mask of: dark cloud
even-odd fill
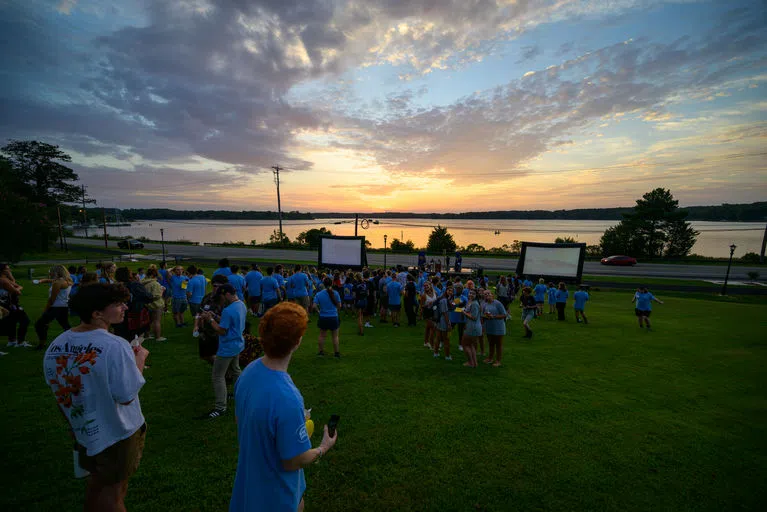
[[[530,46],[521,46],[521,58],[517,62],[518,64],[527,61],[531,60],[543,53],[542,48],[538,45],[534,45]]]

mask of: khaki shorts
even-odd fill
[[[128,480],[138,468],[144,448],[147,427],[145,423],[131,436],[110,446],[96,455],[88,456],[85,447],[78,445],[79,458],[80,466],[90,472],[92,478],[102,485],[109,485]]]

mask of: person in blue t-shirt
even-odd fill
[[[403,286],[398,281],[393,279],[393,280],[386,284],[386,291],[388,302],[388,308],[391,313],[391,320],[394,327],[400,327],[399,319],[401,308],[401,298]]]
[[[292,296],[292,300],[302,306],[308,313],[310,306],[310,293],[312,286],[310,278],[303,270],[301,265],[295,265],[294,274],[290,276],[287,282],[287,287],[288,291]]]
[[[348,275],[346,278],[342,287],[343,293],[343,302],[345,311],[349,312],[353,309],[354,303],[354,288],[355,284],[353,275]]]
[[[231,273],[227,277],[228,281],[235,289],[239,300],[244,301],[244,290],[246,285],[244,277],[239,273],[239,265],[231,265],[230,268]]]
[[[203,312],[201,316],[203,320],[209,323],[211,329],[219,335],[219,344],[212,370],[212,379],[215,401],[215,408],[204,417],[214,419],[223,415],[227,409],[227,389],[226,376],[228,372],[233,377],[235,383],[241,372],[239,364],[239,355],[244,348],[244,335],[247,309],[243,302],[239,300],[235,288],[229,282],[218,287],[216,294],[223,299],[224,306],[219,323],[210,311]]]
[[[532,288],[533,284],[532,281],[529,280],[529,278],[524,278],[522,284],[524,287],[528,287]]]
[[[218,268],[213,272],[213,276],[219,275],[223,275],[227,278],[232,272],[230,268],[230,263],[227,257],[219,260],[218,264]]]
[[[640,328],[643,328],[643,322],[646,326],[648,331],[652,330],[649,318],[651,313],[652,305],[652,301],[662,304],[664,303],[655,297],[652,293],[650,293],[647,287],[640,287],[631,301],[636,303],[635,314],[638,319]]]
[[[272,267],[267,267],[266,271],[267,273],[260,282],[262,302],[263,307],[262,310],[262,315],[266,313],[270,308],[276,305],[279,301],[279,286],[277,281],[274,277]]]
[[[544,279],[540,277],[538,284],[534,287],[533,292],[536,304],[537,310],[537,316],[542,315],[543,307],[546,298],[547,290]]]
[[[189,280],[186,291],[191,314],[195,318],[199,313],[202,300],[206,292],[207,282],[202,268],[196,269],[196,275]]]
[[[339,293],[333,289],[333,280],[329,277],[324,279],[323,283],[324,289],[316,294],[314,301],[315,308],[319,311],[318,327],[320,331],[318,343],[319,347],[318,356],[325,356],[324,347],[327,331],[331,331],[334,350],[334,356],[340,359],[339,336],[340,319],[338,311],[341,306],[341,299]]]
[[[175,322],[177,327],[182,327],[186,326],[184,319],[184,314],[188,306],[186,288],[188,281],[188,277],[183,274],[183,268],[180,266],[176,266],[168,278],[171,291],[172,303],[172,310]]]
[[[358,322],[358,335],[364,335],[364,322],[366,323],[366,318],[368,306],[368,280],[364,278],[360,273],[355,274],[353,283],[354,287],[353,291],[354,295],[354,306]]]
[[[237,469],[229,508],[229,512],[274,511],[290,511],[303,510],[306,484],[303,468],[323,457],[337,442],[337,431],[331,434],[326,424],[319,447],[313,448],[306,424],[309,416],[302,396],[287,371],[293,354],[298,348],[307,329],[308,315],[298,304],[282,303],[271,309],[260,322],[259,333],[265,355],[246,367],[235,386],[235,410],[239,447]]]
[[[589,323],[584,311],[586,302],[589,300],[589,295],[586,290],[585,287],[581,286],[578,291],[574,293],[573,297],[574,299],[574,309],[576,321],[581,324],[581,318],[584,324],[588,324]]]
[[[283,265],[279,264],[275,266],[273,275],[272,276],[276,281],[278,285],[278,302],[286,299],[287,292],[286,287],[286,282],[285,278],[283,274]]]
[[[251,266],[251,270],[245,275],[245,282],[248,299],[248,305],[252,313],[257,315],[259,306],[261,302],[261,288],[260,283],[263,278],[263,274],[261,273],[258,265],[254,263]]]
[[[560,282],[556,294],[556,305],[558,313],[558,321],[565,321],[565,313],[566,303],[569,296],[569,293],[564,282]]]
[[[556,305],[556,295],[557,289],[553,282],[549,282],[547,292],[549,309],[548,313],[551,314],[555,313]]]

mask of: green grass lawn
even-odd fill
[[[767,317],[764,304],[729,303],[711,298],[664,297],[664,305],[654,305],[654,332],[639,330],[633,315],[630,292],[595,292],[587,308],[591,324],[578,326],[571,317],[563,324],[547,317],[536,321],[534,339],[524,340],[516,308],[506,337],[503,368],[464,369],[462,354],[454,349],[454,361],[434,360],[422,343],[422,328],[376,326],[358,338],[349,319],[342,319],[341,361],[317,357],[315,316],[289,370],[318,426],[313,441],[319,444],[321,427],[333,412],[341,415],[336,448],[307,470],[306,511],[332,511],[685,510],[763,510],[767,495],[764,484],[767,479]],[[192,419],[211,408],[210,367],[197,358],[197,347],[189,329],[179,330],[166,321],[167,343],[147,342],[151,363],[140,399],[149,427],[144,459],[130,486],[126,506],[133,511],[226,511],[237,462],[237,441],[233,415],[209,422]],[[42,353],[23,349],[3,349],[11,354],[0,358],[4,387],[4,491],[0,495],[0,510],[80,510],[85,483],[72,478],[71,444],[51,393],[42,378]],[[34,322],[41,310],[46,288],[25,283],[24,303]],[[54,323],[51,338],[60,332]]]

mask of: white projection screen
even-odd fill
[[[532,281],[539,277],[580,282],[582,273],[586,244],[548,244],[523,242],[517,273],[529,277]]]
[[[365,249],[365,237],[359,237],[325,236],[320,238],[320,247],[318,253],[318,263],[320,267],[340,267],[358,270],[367,264]]]

